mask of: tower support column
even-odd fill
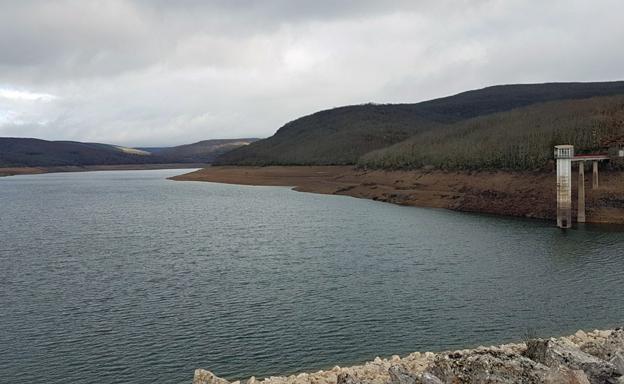
[[[592,189],[596,189],[599,188],[598,169],[598,161],[594,161],[593,164],[593,172],[592,185]]]
[[[571,145],[559,145],[555,147],[555,155],[557,170],[556,191],[557,189],[557,225],[561,228],[572,228],[572,204],[571,187],[572,169],[571,165],[574,154],[574,147]]]
[[[585,182],[584,169],[585,161],[579,161],[578,164],[579,169],[578,178],[578,203],[577,218],[577,222],[584,223],[586,219],[585,214]]]

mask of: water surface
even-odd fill
[[[0,178],[0,381],[15,383],[190,383],[194,368],[203,367],[229,378],[282,374],[360,362],[380,356],[490,344],[520,339],[529,330],[548,336],[623,324],[624,317],[624,233],[595,226],[563,232],[548,222],[507,219],[431,209],[407,208],[355,198],[298,193],[285,188],[240,186],[165,180],[181,170],[119,171],[36,175]]]

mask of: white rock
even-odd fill
[[[602,337],[606,338],[610,336],[612,332],[611,330],[602,330],[604,331],[599,331],[599,335]]]
[[[586,333],[582,330],[578,330],[574,335],[576,338],[583,342],[587,341],[588,337]]]
[[[193,384],[230,384],[229,381],[218,377],[211,372],[206,370],[200,369],[196,369],[194,373]]]

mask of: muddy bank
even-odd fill
[[[330,370],[287,376],[273,377],[257,380],[253,377],[242,382],[246,384],[401,384],[482,383],[518,383],[585,384],[624,383],[624,331],[620,328],[613,330],[585,332],[580,330],[571,336],[546,339],[529,339],[525,342],[463,350],[434,353],[429,352],[423,353],[416,352],[403,357],[394,356],[389,359],[382,359],[378,357],[373,361],[358,366],[342,367],[337,366]],[[226,380],[218,377],[209,371],[196,369],[193,384],[231,384]]]
[[[67,172],[79,172],[94,171],[117,170],[146,170],[169,169],[178,169],[201,168],[206,167],[207,164],[199,163],[200,164],[193,163],[189,164],[183,163],[174,163],[170,164],[140,164],[118,165],[102,165],[80,166],[63,166],[41,167],[0,167],[0,177],[7,176],[48,173]]]
[[[171,179],[186,181],[204,181],[248,185],[291,186],[299,191],[350,196],[412,206],[445,208],[453,210],[552,220],[556,214],[556,192],[554,172],[517,172],[495,171],[471,172],[450,172],[435,170],[396,171],[362,170],[347,166],[292,166],[252,167],[220,166],[206,168],[188,174],[177,176]],[[591,174],[586,174],[586,222],[624,224],[624,173],[600,171],[600,189],[591,189]],[[573,179],[573,198],[576,206],[577,175],[575,171]]]

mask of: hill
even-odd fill
[[[28,138],[0,138],[0,167],[25,167],[48,166],[90,165],[113,164],[138,164],[149,163],[153,160],[148,153],[100,143],[87,143],[67,141],[50,141]]]
[[[592,152],[605,151],[618,142],[617,138],[624,138],[624,95],[574,100],[554,101],[478,117],[419,133],[400,143],[364,155],[358,162],[362,166],[373,168],[412,169],[428,166],[444,169],[472,169],[476,170],[491,169],[531,170],[544,168],[552,157],[553,146],[559,144],[573,144],[578,152],[587,151]]]
[[[218,155],[230,150],[254,141],[254,139],[209,140],[187,145],[160,148],[150,151],[143,149],[131,148],[107,144],[66,141],[49,141],[31,138],[0,138],[0,167],[35,167],[68,166],[115,165],[183,163],[209,163]]]
[[[217,157],[227,152],[242,146],[248,145],[259,139],[253,138],[243,138],[241,139],[224,139],[206,140],[191,144],[170,147],[144,148],[138,148],[162,159],[167,162],[200,163],[211,163]]]
[[[430,131],[434,131],[468,119],[551,101],[581,99],[624,94],[624,81],[591,83],[556,83],[495,86],[461,93],[456,95],[414,104],[370,104],[341,107],[318,112],[287,123],[271,137],[232,151],[218,157],[215,163],[220,164],[253,165],[306,165],[355,164],[365,154],[403,141],[415,135]]]

